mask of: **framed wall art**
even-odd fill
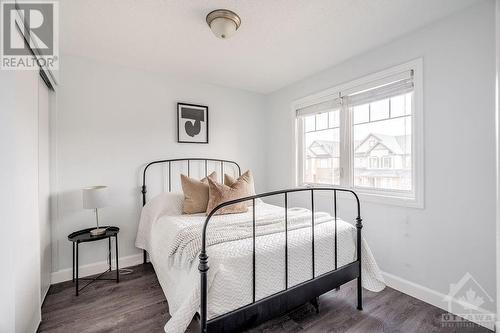
[[[178,143],[199,143],[208,144],[208,106],[183,103],[177,103],[177,111]]]

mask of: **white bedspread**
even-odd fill
[[[200,276],[197,268],[198,260],[190,261],[168,253],[183,229],[198,224],[204,224],[205,214],[181,215],[183,194],[164,193],[150,201],[143,209],[135,246],[147,250],[162,288],[168,301],[171,318],[165,325],[165,332],[184,332],[199,308],[200,299]],[[208,247],[209,264],[208,279],[208,319],[250,303],[252,296],[252,238],[224,242]],[[256,239],[256,300],[264,298],[285,288],[285,238],[283,232],[262,235]],[[311,227],[288,231],[288,239],[289,271],[288,275],[289,287],[312,278],[311,245]],[[315,226],[315,272],[316,276],[334,269],[334,223],[332,219]],[[356,227],[339,219],[337,223],[338,239],[338,267],[354,261],[356,257]],[[381,291],[385,286],[382,275],[364,239],[362,245],[362,283],[364,288],[373,291]],[[283,208],[259,202],[256,206],[256,217],[274,219],[285,216]],[[242,219],[251,220],[251,208],[248,213],[214,216],[210,224],[232,223]],[[288,217],[293,216],[295,210],[289,210]]]

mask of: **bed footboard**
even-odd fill
[[[202,246],[199,258],[199,269],[201,281],[200,316],[200,332],[231,332],[251,327],[277,316],[282,315],[295,308],[311,300],[352,280],[357,279],[357,309],[362,311],[361,260],[361,238],[362,220],[360,214],[360,205],[358,196],[354,191],[342,188],[326,187],[318,187],[314,188],[299,188],[269,192],[225,202],[217,206],[208,214],[203,227],[202,236]],[[207,275],[209,268],[208,257],[206,251],[206,230],[212,216],[223,207],[250,200],[252,201],[253,217],[253,238],[252,303],[230,312],[209,320],[207,318],[207,296],[208,292]],[[255,199],[283,194],[285,206],[285,289],[275,294],[259,300],[255,299],[255,216]],[[311,206],[311,220],[312,236],[311,240],[312,252],[312,266],[311,279],[300,284],[292,286],[288,286],[288,194],[294,192],[310,192]],[[318,276],[315,273],[315,248],[314,193],[318,191],[331,191],[333,195],[335,229],[334,246],[334,270]],[[356,226],[357,232],[357,242],[356,246],[357,254],[356,260],[339,268],[337,261],[337,192],[346,192],[352,194],[356,200],[357,208]]]

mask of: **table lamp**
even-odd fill
[[[104,234],[106,232],[106,228],[100,228],[99,225],[98,209],[106,206],[108,201],[107,186],[95,186],[86,188],[82,189],[83,205],[83,209],[94,209],[96,218],[97,228],[90,231],[91,235],[95,236]]]

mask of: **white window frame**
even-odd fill
[[[305,97],[292,102],[292,113],[295,124],[293,136],[293,142],[295,142],[293,167],[294,183],[299,186],[317,186],[325,184],[302,183],[305,160],[303,156],[303,130],[302,121],[298,121],[297,110],[326,101],[340,95],[340,92],[374,86],[374,83],[383,79],[406,71],[413,70],[413,80],[414,88],[412,102],[412,192],[366,188],[353,186],[354,182],[353,168],[354,164],[354,158],[351,151],[350,143],[351,139],[341,141],[341,153],[346,158],[341,158],[340,164],[341,182],[340,186],[350,188],[356,191],[362,200],[370,202],[416,208],[424,208],[424,149],[423,126],[424,122],[423,99],[423,62],[422,57],[414,60],[377,72]],[[340,138],[352,138],[352,121],[350,112],[340,112]],[[342,119],[346,116],[350,119]]]

